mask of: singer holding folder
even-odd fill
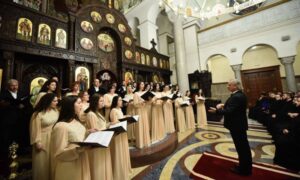
[[[136,115],[139,115],[140,119],[139,122],[136,123],[136,128],[135,126],[136,132],[136,147],[141,149],[142,148],[149,146],[150,146],[151,142],[150,141],[150,136],[148,122],[148,118],[147,111],[145,105],[145,101],[141,96],[145,93],[144,88],[144,82],[140,82],[138,86],[139,90],[134,94],[134,103]]]
[[[166,131],[167,133],[171,133],[175,132],[174,122],[173,107],[173,103],[171,99],[168,99],[163,102],[163,108],[165,124]],[[169,96],[171,94],[169,85],[165,85],[163,89],[163,92],[161,93],[163,97],[165,96]]]
[[[126,180],[130,178],[129,176],[132,170],[131,169],[131,165],[129,149],[128,141],[127,132],[122,132],[122,133],[115,135],[111,143],[112,162],[113,172],[113,179],[118,180]],[[123,101],[121,97],[119,96],[114,96],[112,102],[112,109],[110,113],[110,120],[112,124],[115,124],[119,122],[119,119],[124,118],[124,116],[122,110],[122,105]]]
[[[166,135],[165,128],[163,112],[162,104],[163,106],[163,100],[159,99],[161,98],[160,86],[157,82],[154,86],[154,91],[155,97],[153,98],[152,107],[152,117],[151,124],[152,122],[151,129],[151,141],[153,142],[162,140]]]
[[[127,94],[125,96],[126,99],[130,99],[129,100],[127,103],[126,113],[127,115],[131,115],[131,116],[135,115],[135,111],[133,101],[133,96],[134,96],[132,87],[133,86],[129,85],[127,87]],[[128,134],[128,141],[129,139],[132,143],[136,138],[135,137],[135,125],[136,127],[135,123],[132,123],[128,125],[127,136]]]
[[[113,176],[112,167],[110,147],[106,148],[93,148],[88,150],[88,152],[91,174],[91,179],[93,180],[108,179],[112,179]],[[88,129],[94,129],[99,131],[107,129],[109,125],[106,121],[105,117],[102,116],[100,112],[104,107],[104,101],[103,97],[98,94],[94,94],[91,98],[90,100],[90,104],[89,108],[85,111],[86,115],[85,117],[86,127]]]
[[[51,170],[52,180],[90,180],[90,169],[87,151],[86,149],[70,142],[82,142],[85,138],[86,133],[86,129],[80,122],[78,117],[80,113],[82,106],[81,99],[76,96],[67,96],[62,99],[61,104],[61,109],[59,117],[57,123],[54,125],[51,136],[51,148],[50,152],[51,162]]]

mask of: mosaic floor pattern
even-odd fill
[[[198,129],[182,133],[178,133],[178,137],[179,145],[175,152],[161,161],[154,164],[134,169],[134,173],[131,175],[132,179],[138,179],[151,180],[155,179],[166,180],[175,180],[190,179],[189,176],[194,166],[205,151],[216,153],[222,155],[236,158],[237,156],[231,137],[228,130],[224,128],[222,124],[218,123],[212,123],[203,129]],[[250,127],[250,130],[247,132],[252,154],[253,161],[262,163],[273,164],[273,160],[275,148],[272,143],[271,137],[264,128],[256,124]]]

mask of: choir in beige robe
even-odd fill
[[[140,148],[144,148],[145,147],[150,146],[151,143],[150,138],[148,122],[148,118],[147,111],[145,106],[145,102],[141,97],[145,91],[141,91],[143,92],[136,92],[134,95],[134,101],[135,111],[136,115],[139,115],[139,120],[136,124],[135,126],[136,134],[135,132],[136,142],[136,147]]]
[[[104,98],[105,114],[105,118],[108,123],[109,121],[109,120],[111,108],[112,101],[113,97],[118,95],[119,94],[114,94],[106,93],[103,98]]]
[[[34,103],[33,108],[35,108],[38,103],[45,94],[47,94],[47,92],[40,92],[37,96],[37,97]]]
[[[114,136],[111,143],[112,162],[113,172],[113,179],[118,180],[126,180],[130,178],[131,169],[131,165],[129,149],[128,141],[127,132],[123,132]],[[110,116],[111,122],[114,123],[120,122],[117,120],[123,118],[124,116],[122,111],[121,108],[113,108],[111,111]]]
[[[130,115],[131,116],[135,115],[135,110],[133,102],[133,93],[131,94],[126,94],[125,97],[127,99],[132,99],[132,101],[128,102],[127,105],[126,111],[126,115]],[[135,140],[135,124],[137,123],[132,123],[128,125],[127,133],[129,141],[130,140]]]
[[[185,132],[186,130],[186,121],[185,117],[184,108],[179,104],[183,102],[183,99],[180,97],[175,100],[176,116],[177,128],[178,132]]]
[[[193,108],[191,103],[189,106],[184,107],[185,111],[186,127],[188,129],[194,129],[195,127],[195,118]],[[190,98],[185,96],[183,99],[185,100],[189,100]]]
[[[197,121],[198,127],[203,128],[206,126],[207,126],[207,118],[205,104],[205,100],[199,99],[199,97],[204,98],[201,96],[197,96],[196,94],[195,98],[197,105]]]
[[[162,140],[166,135],[165,128],[163,112],[163,106],[162,108],[163,101],[160,99],[158,98],[161,98],[161,93],[159,92],[155,92],[155,96],[153,100],[152,107],[152,118],[151,123],[152,121],[151,130],[151,141],[153,142]]]
[[[35,180],[39,180],[41,179],[46,180],[50,179],[50,145],[52,128],[56,121],[58,120],[59,114],[58,110],[54,109],[52,109],[48,111],[43,111],[36,114],[36,113],[33,114],[30,123],[30,141],[32,146],[33,144],[32,155],[32,179]],[[36,148],[36,144],[41,144],[43,150],[39,151]]]
[[[112,165],[110,147],[106,148],[92,148],[88,150],[89,161],[91,174],[91,179],[94,180],[109,180],[113,178]],[[92,129],[103,130],[107,129],[108,124],[107,123],[104,117],[99,113],[95,113],[91,111],[89,111],[86,116],[86,121],[85,119],[87,129]]]
[[[90,173],[90,168],[89,164],[87,151],[83,148],[78,148],[79,146],[70,142],[81,142],[85,139],[86,129],[80,122],[74,119],[70,122],[60,122],[55,125],[52,131],[51,142],[51,172],[52,180],[91,180]]]
[[[163,109],[165,124],[165,128],[167,133],[171,133],[175,132],[174,122],[173,107],[172,100],[169,99],[163,102]],[[171,94],[170,90],[169,92],[162,92],[162,97],[165,96],[167,96]]]

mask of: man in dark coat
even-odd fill
[[[252,160],[251,153],[246,131],[248,130],[248,124],[246,112],[247,106],[247,98],[243,92],[239,88],[239,80],[233,79],[228,82],[227,89],[232,93],[231,95],[224,104],[218,104],[215,108],[211,107],[209,111],[211,112],[215,112],[218,114],[224,115],[224,127],[229,130],[235,145],[236,150],[238,154],[239,161],[239,165],[231,169],[232,172],[244,176],[248,176],[252,174]]]
[[[0,98],[0,155],[0,159],[6,163],[8,156],[8,147],[14,142],[18,143],[22,149],[26,145],[28,145],[27,141],[29,141],[29,125],[27,121],[26,122],[25,101],[29,99],[25,97],[19,92],[19,86],[18,81],[14,79],[10,79],[8,82],[8,87],[1,93]]]

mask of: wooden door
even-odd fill
[[[272,91],[276,92],[278,91],[282,91],[282,86],[280,77],[279,66],[272,66],[270,67],[262,68],[246,70],[242,70],[242,82],[245,94],[247,95],[248,99],[248,106],[252,108],[255,104],[257,99],[260,95],[261,92],[266,91],[264,92]]]

